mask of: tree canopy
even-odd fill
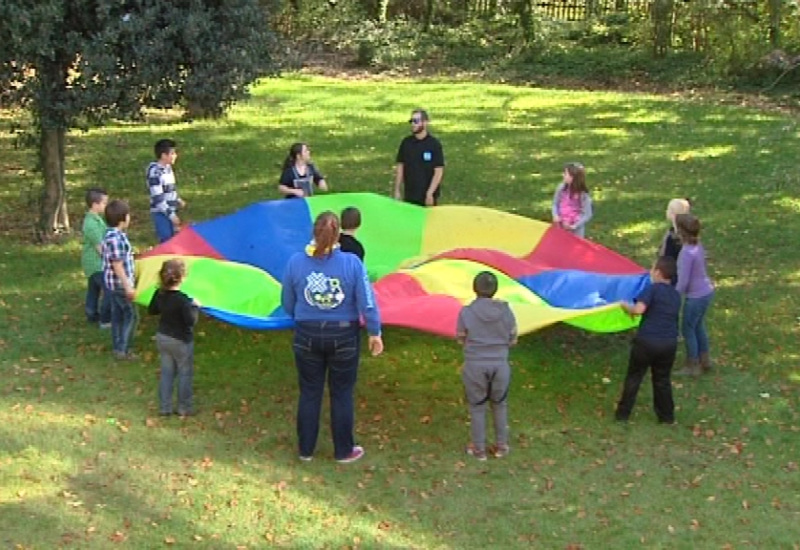
[[[270,54],[273,39],[269,29],[266,8],[257,0],[127,0],[114,2],[99,0],[4,0],[0,5],[0,105],[25,107],[33,114],[38,133],[44,182],[39,223],[42,236],[69,230],[64,175],[64,140],[68,129],[99,123],[111,117],[128,119],[140,117],[144,107],[166,108],[181,104],[193,115],[218,116],[235,101],[245,97],[249,83],[273,70]]]

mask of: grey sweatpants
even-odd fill
[[[462,370],[462,379],[464,384],[466,400],[468,401],[471,419],[471,436],[473,445],[478,450],[483,452],[486,448],[486,415],[487,403],[491,403],[494,423],[496,444],[506,446],[508,441],[507,397],[510,381],[510,366],[506,363],[491,366],[483,365],[474,365],[466,363]]]
[[[193,355],[194,347],[193,342],[185,342],[157,332],[156,337],[157,347],[160,353],[161,367],[161,373],[159,387],[159,393],[160,413],[164,415],[173,413],[172,398],[174,383],[176,377],[178,382],[178,405],[177,412],[182,415],[193,413],[193,392],[192,385],[194,368],[193,363]]]

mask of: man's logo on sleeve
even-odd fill
[[[330,278],[322,273],[313,272],[306,277],[306,285],[304,291],[304,296],[306,301],[310,306],[325,310],[333,309],[341,305],[345,298],[345,295],[342,289],[340,280],[335,278]]]

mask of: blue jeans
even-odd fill
[[[111,304],[110,293],[106,290],[102,270],[92,274],[87,280],[87,290],[85,304],[86,317],[88,322],[106,324],[111,322]]]
[[[137,314],[134,304],[128,300],[123,290],[116,290],[110,293],[111,297],[111,319],[112,349],[115,354],[126,354],[129,352],[137,322]]]
[[[193,342],[186,342],[157,332],[156,337],[156,344],[160,354],[161,371],[159,391],[160,414],[169,414],[173,413],[172,398],[174,383],[177,374],[178,382],[177,394],[178,400],[177,414],[184,415],[194,413],[192,384],[193,378]]]
[[[685,340],[687,359],[692,360],[697,360],[701,354],[709,353],[709,343],[705,325],[705,316],[714,296],[714,291],[706,296],[698,298],[686,298],[683,307],[682,334]]]
[[[175,235],[175,230],[171,220],[163,213],[159,212],[151,212],[151,218],[155,227],[155,231],[160,243],[167,241]]]
[[[360,345],[360,330],[358,321],[348,322],[329,321],[323,322],[301,322],[296,323],[293,342],[300,392],[297,417],[297,428],[300,456],[309,457],[313,455],[317,441],[321,408],[327,374],[330,397],[330,417],[335,459],[342,459],[351,454],[354,446],[354,389],[357,379]]]

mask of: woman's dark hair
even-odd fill
[[[120,223],[124,221],[130,212],[129,204],[125,201],[120,199],[114,199],[108,203],[105,209],[105,217],[107,225],[114,228],[118,227]]]
[[[314,233],[315,249],[313,255],[316,259],[328,255],[339,240],[340,227],[339,220],[335,213],[329,211],[325,211],[318,215],[315,221],[313,232]]]
[[[699,219],[695,216],[691,214],[678,214],[675,219],[675,226],[678,232],[679,238],[683,244],[689,244],[693,245],[698,243],[701,226]]]
[[[159,276],[162,288],[171,288],[179,284],[186,274],[186,270],[185,263],[179,259],[171,259],[163,262],[162,266],[159,272]]]
[[[301,142],[293,143],[290,148],[287,156],[283,164],[283,170],[287,170],[289,168],[293,166],[297,158],[302,152],[303,148],[306,144]]]
[[[473,290],[477,296],[487,298],[492,298],[498,290],[498,282],[496,277],[493,273],[486,271],[482,271],[475,276],[473,283]]]

